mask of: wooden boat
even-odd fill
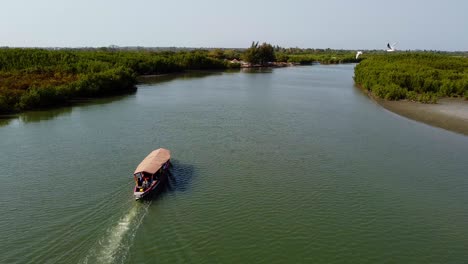
[[[160,190],[167,180],[168,175],[168,171],[170,164],[170,151],[166,149],[160,148],[153,151],[139,164],[134,173],[134,178],[135,182],[134,193],[135,199],[138,200],[148,196],[152,193]]]

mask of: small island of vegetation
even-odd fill
[[[468,100],[468,58],[447,55],[428,53],[406,53],[373,55],[368,57],[355,67],[355,83],[367,90],[377,97],[388,100],[394,100],[407,99],[411,101],[417,101],[425,103],[436,103],[439,97],[463,97]]]

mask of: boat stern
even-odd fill
[[[143,198],[143,197],[145,193],[142,188],[139,188],[135,187],[134,192],[134,194],[135,200],[139,200],[139,199]]]

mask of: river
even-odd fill
[[[3,120],[0,125],[0,263],[402,263],[462,263],[468,260],[468,137],[404,118],[382,108],[353,85],[353,65],[315,65],[236,73],[190,74],[141,85],[136,93],[58,109],[21,114],[16,118]],[[132,171],[150,151],[160,147],[171,149],[173,160],[172,176],[166,190],[152,201],[136,202],[132,196]]]

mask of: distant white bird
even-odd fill
[[[390,43],[387,43],[387,48],[389,48],[385,51],[389,52],[393,52],[396,51],[396,47],[397,43],[393,43],[391,46]]]
[[[357,51],[356,55],[355,59],[356,57],[356,61],[357,60],[359,56],[363,54],[363,52],[361,51]]]

